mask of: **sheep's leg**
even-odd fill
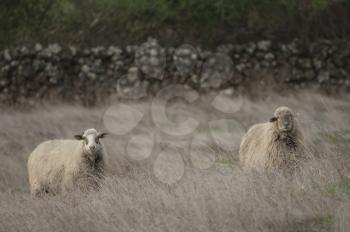
[[[44,196],[44,194],[48,192],[43,186],[37,183],[34,183],[31,188],[31,194],[33,198],[40,198]]]
[[[74,183],[73,179],[69,174],[68,176],[66,175],[67,176],[63,179],[62,186],[62,192],[64,193],[68,193],[72,191],[74,187]]]

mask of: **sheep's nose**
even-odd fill
[[[95,146],[94,145],[90,145],[89,148],[89,149],[93,151],[94,149],[95,151]]]

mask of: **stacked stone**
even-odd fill
[[[163,48],[159,45],[157,40],[152,38],[149,38],[147,42],[143,43],[137,50],[136,48],[135,57],[135,63],[139,70],[149,78],[153,78],[161,80],[163,80],[166,63],[166,56],[165,49]]]
[[[127,74],[118,79],[117,84],[117,92],[120,97],[127,99],[139,99],[143,97],[147,96],[147,91],[149,84],[150,83],[146,80],[142,80],[140,76],[140,72],[138,68],[136,67],[130,67]]]
[[[195,72],[198,63],[199,57],[198,52],[193,46],[186,44],[181,46],[176,49],[173,56],[174,64],[175,65],[177,70],[181,76],[186,76],[194,72]]]
[[[58,99],[78,101],[85,101],[87,105],[102,100],[113,93],[133,98],[157,92],[160,88],[173,84],[185,84],[200,89],[219,89],[243,85],[247,83],[257,81],[261,84],[262,72],[269,72],[277,83],[284,83],[294,86],[298,86],[308,83],[322,86],[345,87],[349,90],[350,82],[350,42],[321,40],[310,43],[294,40],[283,45],[266,40],[241,44],[225,44],[220,46],[213,52],[189,45],[181,45],[176,48],[162,48],[156,39],[150,39],[140,46],[128,46],[124,49],[115,46],[87,48],[83,49],[76,47],[63,47],[57,44],[51,44],[46,47],[38,44],[32,47],[22,46],[10,49],[6,49],[0,52],[0,103],[26,102],[30,99]]]
[[[200,82],[200,86],[203,88],[218,88],[228,81],[232,78],[233,70],[233,63],[230,57],[227,55],[223,53],[215,53],[207,56],[203,65],[201,75]]]
[[[78,100],[92,98],[88,102],[93,102],[97,92],[102,88],[105,89],[110,87],[104,84],[110,82],[115,82],[119,70],[124,66],[121,49],[112,46],[108,48],[100,47],[82,50],[74,47],[63,48],[57,44],[52,44],[45,48],[41,44],[36,44],[33,48],[21,47],[10,50],[4,50],[0,55],[0,92],[1,102],[20,102],[25,101],[29,98],[38,98],[40,99],[55,98],[71,100]]]

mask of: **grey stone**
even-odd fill
[[[92,72],[88,72],[87,74],[88,78],[91,78],[89,79],[93,80],[97,79],[97,75],[96,74]]]
[[[77,55],[77,48],[73,46],[69,46],[70,53],[74,56]]]
[[[44,48],[43,47],[40,43],[36,43],[38,44],[35,44],[34,48],[36,52],[40,51]]]
[[[320,83],[323,83],[329,80],[330,78],[330,73],[327,71],[322,71],[318,74],[317,78]]]
[[[161,64],[160,60],[156,57],[154,57],[152,56],[149,60],[150,65],[155,66],[159,66]]]
[[[312,68],[312,63],[310,59],[303,58],[305,59],[299,59],[298,62],[300,65],[302,67],[306,69],[308,69]]]
[[[249,44],[246,49],[249,54],[253,54],[256,50],[257,46],[255,43],[249,43]]]
[[[201,87],[205,88],[210,87],[217,88],[219,87],[231,78],[233,73],[233,63],[229,56],[225,54],[221,53],[216,53],[209,57],[208,57],[207,61],[203,64],[203,67],[201,75],[201,82],[200,80]]]
[[[57,54],[61,52],[62,50],[61,46],[57,44],[52,44],[48,46],[47,51],[50,53]]]
[[[238,72],[242,72],[245,68],[246,67],[244,63],[240,63],[242,64],[235,65],[237,66],[235,67]]]
[[[316,70],[320,70],[322,67],[322,61],[315,58],[313,60],[313,64]]]
[[[159,46],[156,40],[154,39],[150,39],[145,43],[143,44],[136,50],[135,55],[135,63],[136,65],[147,77],[152,78],[160,79],[160,81],[163,77],[163,72],[165,68],[166,62],[165,50]]]
[[[131,67],[130,69],[129,67],[127,78],[130,83],[133,82],[137,81],[139,78],[139,71],[137,67]]]
[[[118,80],[117,83],[117,92],[120,97],[128,99],[138,99],[147,96],[147,91],[149,84],[149,82],[145,81],[141,81],[138,79],[132,78],[126,77],[128,76],[124,76]]]
[[[264,41],[259,41],[257,44],[257,48],[260,50],[264,51],[268,51],[271,45],[271,41],[263,40]]]
[[[268,53],[263,57],[267,60],[273,60],[275,57],[276,56],[272,53]]]
[[[6,49],[5,51],[4,49],[3,55],[5,60],[10,61],[11,61],[12,58],[8,49]]]
[[[90,67],[88,65],[84,65],[81,67],[81,71],[84,73],[88,73],[90,71]]]

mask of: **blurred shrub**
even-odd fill
[[[149,36],[161,37],[166,41],[173,43],[191,40],[206,44],[222,42],[227,38],[235,38],[240,34],[263,35],[267,34],[276,35],[280,34],[287,37],[291,35],[298,36],[302,35],[323,36],[317,34],[317,25],[318,17],[331,9],[333,5],[342,3],[350,10],[349,0],[301,0],[297,1],[283,0],[0,0],[0,47],[8,46],[20,43],[43,42],[41,43],[56,41],[66,43],[91,44],[138,42]],[[343,22],[325,26],[343,27],[349,26],[345,14]],[[334,32],[331,36],[339,36]]]

